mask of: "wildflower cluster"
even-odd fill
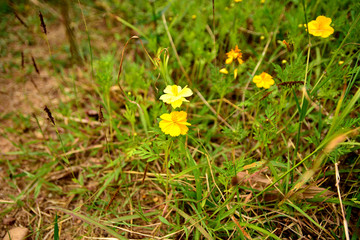
[[[160,116],[162,120],[158,123],[161,129],[165,134],[168,134],[173,137],[181,135],[185,135],[188,131],[188,126],[192,124],[187,122],[187,113],[184,111],[174,111],[169,114],[167,113]],[[165,103],[171,105],[173,109],[180,108],[183,102],[189,102],[185,97],[189,97],[194,93],[186,86],[183,88],[176,85],[168,85],[164,90],[164,94],[159,98]],[[331,19],[324,16],[319,16],[314,20],[309,22],[307,27],[310,34],[324,38],[326,38],[333,34],[334,30],[330,25],[332,21]],[[259,75],[255,75],[252,80],[258,88],[262,88],[269,89],[275,82],[272,76],[265,72],[263,72]],[[229,65],[236,62],[240,65],[244,63],[241,51],[236,44],[235,48],[226,53],[226,57],[225,64]],[[220,69],[220,73],[225,74],[229,73],[226,68]],[[234,72],[233,70],[235,80],[239,70],[235,67]],[[290,52],[290,45],[284,40],[283,42],[287,47]]]
[[[328,37],[334,33],[334,29],[330,25],[333,19],[323,16],[319,16],[314,20],[309,22],[307,26],[308,30],[311,35],[318,36],[324,38]],[[254,76],[252,81],[255,83],[258,88],[262,88],[269,89],[275,82],[272,76],[265,72],[263,72],[259,75]],[[235,49],[231,49],[230,52],[226,53],[227,57],[225,64],[231,64],[232,62],[237,60],[239,64],[243,64],[242,55],[241,51],[236,44]],[[286,46],[289,52],[291,50],[291,46],[284,39],[283,42]],[[220,69],[220,73],[225,74],[229,73],[226,68]],[[237,76],[237,68],[234,71],[234,80]],[[282,64],[286,64],[287,60],[283,60]],[[302,24],[298,26],[304,26]],[[339,64],[343,64],[340,61]]]
[[[173,137],[181,135],[185,135],[188,131],[188,126],[192,124],[187,122],[187,113],[184,111],[174,111],[169,114],[167,113],[160,116],[162,120],[159,122],[159,126],[164,133],[169,135]],[[183,89],[179,86],[175,85],[169,85],[164,89],[164,93],[160,98],[164,103],[171,104],[172,108],[175,109],[181,106],[183,102],[189,102],[184,98],[189,97],[194,93],[186,85]]]
[[[232,48],[230,52],[226,53],[227,57],[226,62],[224,63],[229,64],[230,64],[234,61],[232,60],[238,60],[239,64],[242,64],[243,63],[241,50],[239,49],[237,45],[236,44],[234,51]]]
[[[226,53],[227,57],[226,61],[225,62],[226,64],[230,64],[234,62],[232,61],[238,61],[238,62],[240,65],[243,64],[242,55],[241,51],[238,47],[236,44],[235,49],[231,49],[230,52]],[[228,74],[228,70],[226,68],[222,68],[219,73]],[[234,79],[236,79],[238,71],[238,70],[236,67],[234,70]]]
[[[253,81],[256,85],[256,86],[260,88],[264,87],[266,89],[275,84],[275,82],[272,78],[272,76],[265,72],[264,72],[259,75],[254,76]],[[234,61],[236,61],[240,64],[243,64],[244,62],[242,58],[242,54],[240,49],[239,49],[237,45],[236,44],[235,49],[231,49],[230,52],[226,53],[227,57],[226,61],[225,62],[226,64],[230,64]],[[227,74],[228,74],[228,70],[226,68],[222,68],[221,70],[220,68],[220,73]],[[238,70],[239,69],[235,68],[234,73],[234,80],[237,76]]]

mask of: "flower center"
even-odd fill
[[[178,96],[178,87],[177,86],[173,86],[172,88],[172,92],[174,96]]]
[[[178,121],[177,116],[172,116],[172,119],[173,123],[177,123],[177,119]]]

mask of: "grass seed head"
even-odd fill
[[[290,87],[294,86],[298,84],[304,84],[304,82],[302,81],[290,81],[288,82],[283,82],[276,85],[281,86],[285,86]]]
[[[99,107],[99,122],[103,123],[104,121],[104,117],[102,112],[102,108],[103,108],[100,104]]]
[[[40,10],[39,12],[39,16],[41,24],[40,27],[41,25],[44,34],[47,34],[47,31],[46,26],[44,21],[43,16]]]
[[[40,72],[37,65],[34,57],[32,56],[31,56],[34,68],[35,68],[35,71],[38,72],[36,73],[40,75]]]
[[[50,110],[47,106],[48,105],[45,105],[44,110],[47,114],[48,115],[48,119],[50,120],[53,125],[55,125],[55,121]]]
[[[24,67],[25,62],[24,59],[24,54],[22,50],[21,55],[21,64],[22,70]]]

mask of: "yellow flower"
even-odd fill
[[[315,19],[317,20],[310,21],[308,24],[309,33],[315,36],[319,36],[323,38],[326,38],[333,34],[334,30],[330,25],[332,21],[331,18],[328,18],[324,16],[319,16]]]
[[[225,64],[226,62],[226,64],[230,64],[235,60],[237,59],[240,65],[241,64],[243,63],[241,50],[239,49],[237,45],[236,46],[234,50],[232,48],[230,52],[226,53],[227,57]]]
[[[159,126],[164,133],[169,135],[175,137],[175,136],[184,135],[188,132],[188,128],[187,125],[191,125],[191,124],[187,122],[187,113],[183,111],[177,112],[179,111],[175,111],[168,114],[163,114],[159,117],[162,119],[159,123]]]
[[[233,0],[236,2],[242,2],[242,0]]]
[[[166,103],[171,105],[174,109],[181,106],[182,104],[182,102],[187,102],[189,101],[184,98],[190,96],[194,93],[186,86],[182,89],[180,86],[174,85],[169,85],[164,89],[165,94],[163,94],[159,99]]]
[[[196,15],[192,15],[192,19],[196,19],[197,16]]]
[[[270,87],[270,86],[274,85],[275,81],[272,78],[272,76],[265,72],[264,72],[259,75],[257,75],[253,78],[253,82],[257,85],[256,86],[260,88],[263,87],[266,89],[269,89]]]
[[[222,68],[222,70],[221,68],[219,72],[224,74],[228,74],[228,72],[226,68]]]
[[[339,61],[338,64],[340,65],[344,64],[344,61]]]

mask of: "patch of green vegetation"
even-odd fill
[[[1,130],[5,152],[0,155],[0,167],[3,177],[0,216],[15,216],[19,224],[29,227],[32,238],[76,239],[99,237],[163,239],[293,239],[308,238],[333,239],[358,239],[360,199],[358,174],[360,170],[359,143],[360,118],[359,111],[359,27],[360,21],[359,4],[351,0],[317,1],[262,1],[258,0],[226,1],[107,1],[67,1],[68,10],[51,1],[23,1],[17,5],[1,4],[0,9],[7,16],[0,21],[2,71],[13,87],[1,92],[4,96],[14,96],[0,118],[4,126]],[[49,33],[43,34],[38,16],[39,9],[43,15]],[[318,16],[325,16],[333,21],[329,24],[313,25]],[[178,92],[169,85],[175,85],[192,92]],[[314,26],[320,28],[322,37],[314,34]],[[30,222],[18,216],[19,212],[30,217]],[[328,37],[323,35],[331,27],[335,30]],[[27,109],[22,108],[24,101],[30,103]],[[31,57],[37,61],[38,74]],[[180,101],[181,105],[174,109],[174,102]],[[46,105],[51,113],[42,111]],[[11,229],[11,224],[0,229]]]

